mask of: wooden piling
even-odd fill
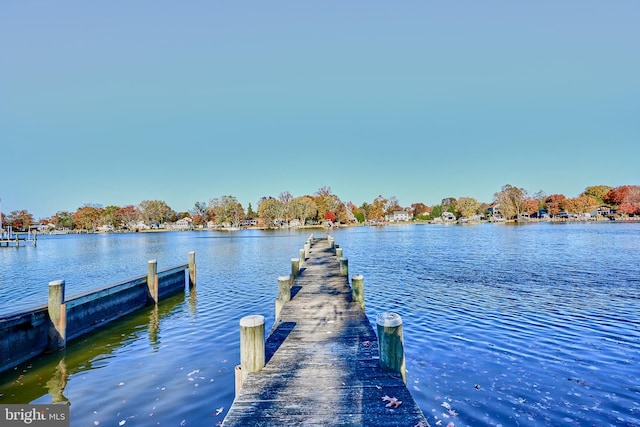
[[[47,349],[55,351],[66,347],[66,325],[67,321],[66,310],[66,304],[64,303],[65,293],[65,280],[49,281],[48,306],[48,312],[51,323],[49,328]]]
[[[380,353],[380,364],[383,369],[400,373],[406,385],[406,373],[402,324],[402,320],[399,314],[391,312],[385,312],[377,315],[376,319],[379,351]]]
[[[158,303],[158,285],[157,264],[157,260],[148,260],[148,268],[147,283],[150,296],[151,300],[156,304]]]
[[[299,275],[300,265],[300,259],[298,258],[292,258],[291,261],[291,271],[292,279],[294,279]]]
[[[351,288],[352,290],[352,299],[354,302],[358,302],[362,309],[365,310],[364,286],[364,280],[362,275],[353,275],[352,278]]]
[[[348,276],[348,259],[343,257],[339,259],[340,271],[340,275],[343,276]]]
[[[188,271],[189,275],[188,284],[189,289],[195,288],[196,284],[196,273],[195,252],[191,250],[188,254],[189,258],[188,259]]]
[[[276,300],[276,318],[280,318],[280,312],[285,303],[290,300],[291,294],[291,281],[290,276],[279,276],[278,279],[278,297]]]
[[[343,257],[343,249],[339,247],[336,247],[336,257],[339,259]]]
[[[305,250],[304,249],[300,249],[299,252],[300,265],[301,267],[304,262],[304,261],[306,258]]]
[[[242,382],[244,382],[249,374],[255,372],[261,371],[265,364],[265,318],[261,315],[251,315],[243,317],[240,321],[240,337],[241,359]]]

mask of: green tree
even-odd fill
[[[444,210],[442,205],[434,205],[431,209],[430,217],[431,219],[440,218],[445,210]]]
[[[257,216],[257,213],[253,211],[251,202],[248,204],[247,213],[246,211],[247,218],[253,218]]]

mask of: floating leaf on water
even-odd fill
[[[126,424],[126,420],[122,420],[119,422],[119,426],[122,426]]]
[[[222,407],[218,408],[217,407],[215,415],[217,416],[221,414],[224,410],[224,408]]]

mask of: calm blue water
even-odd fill
[[[575,224],[559,224],[448,226],[422,225],[341,229],[332,233],[348,258],[350,274],[364,275],[367,313],[372,322],[380,311],[395,311],[403,317],[409,387],[432,426],[475,426],[479,425],[508,426],[640,426],[640,224]],[[309,232],[267,232],[247,230],[233,233],[204,232],[112,235],[40,236],[37,247],[0,249],[0,314],[45,303],[48,281],[65,278],[68,296],[146,273],[148,259],[157,259],[159,269],[186,263],[188,251],[195,250],[199,276],[196,293],[179,295],[69,345],[66,354],[52,354],[0,375],[0,403],[70,401],[72,425],[217,425],[233,401],[234,367],[239,361],[238,319],[249,314],[265,314],[268,328],[272,327],[278,276],[290,273],[290,259],[297,256]]]

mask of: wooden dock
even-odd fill
[[[406,386],[400,373],[381,369],[377,336],[360,304],[352,300],[352,289],[340,263],[346,259],[337,256],[331,239],[312,239],[307,258],[300,262],[299,273],[292,282],[290,301],[283,306],[265,345],[265,367],[258,372],[248,374],[222,424],[226,427],[239,426],[388,426],[427,427],[428,423]]]

